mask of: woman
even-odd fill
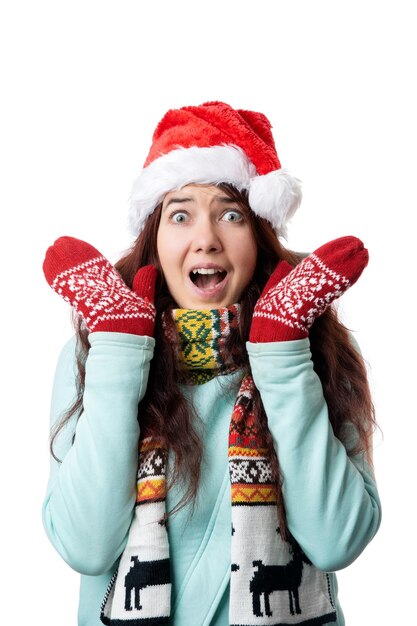
[[[281,169],[268,120],[260,113],[238,110],[218,101],[167,112],[155,131],[151,151],[133,190],[130,221],[137,238],[130,251],[114,267],[89,244],[69,237],[59,238],[46,254],[44,270],[48,282],[78,313],[78,375],[74,368],[74,341],[65,346],[58,365],[52,401],[52,470],[44,505],[44,524],[51,541],[68,564],[81,573],[79,624],[160,624],[225,626],[229,624],[344,624],[334,572],[356,559],[377,531],[380,521],[380,504],[371,464],[371,436],[375,423],[363,360],[330,304],[359,278],[369,258],[361,241],[347,236],[324,245],[306,258],[289,251],[278,241],[301,199],[299,182]]]

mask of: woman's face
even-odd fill
[[[187,185],[180,190],[168,193],[163,200],[160,223],[157,238],[157,250],[162,270],[171,295],[180,308],[200,309],[219,308],[236,303],[253,276],[257,257],[257,246],[248,220],[243,210],[222,190],[215,186],[207,185]]]

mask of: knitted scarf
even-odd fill
[[[331,593],[328,574],[315,568],[292,537],[286,542],[280,535],[277,510],[277,491],[272,481],[271,466],[253,412],[254,381],[249,374],[242,379],[231,416],[228,451],[232,512],[232,527],[229,624],[251,626],[319,625],[336,621],[336,613]],[[165,521],[166,473],[168,453],[162,440],[143,433],[140,438],[136,505],[126,547],[105,595],[100,616],[103,623],[113,626],[157,626],[170,623],[171,589],[168,534]],[[190,384],[203,384],[215,376],[229,373],[237,369],[224,349],[229,332],[239,324],[239,304],[225,308],[205,311],[177,309],[172,312],[178,333],[175,337],[166,330],[167,339],[173,343],[183,368],[183,382]]]

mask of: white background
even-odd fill
[[[342,298],[341,313],[359,342],[370,367],[370,377],[382,435],[376,435],[375,462],[384,514],[381,530],[357,562],[339,574],[340,597],[348,626],[388,623],[411,624],[414,614],[416,543],[412,509],[416,486],[415,446],[416,420],[414,213],[416,208],[415,158],[417,141],[415,84],[416,32],[412,1],[268,1],[226,0],[196,1],[11,1],[2,3],[0,18],[1,98],[1,362],[1,495],[2,625],[27,624],[32,618],[44,626],[76,624],[78,578],[49,545],[41,525],[40,511],[48,474],[48,413],[51,382],[59,350],[71,333],[68,307],[46,286],[41,269],[45,248],[63,233],[90,241],[114,262],[130,242],[125,219],[131,185],[145,158],[156,123],[167,109],[219,99],[236,107],[263,111],[271,119],[281,163],[303,181],[304,201],[289,230],[288,247],[308,251],[337,236],[353,233],[364,240],[370,252],[370,264],[356,286]]]

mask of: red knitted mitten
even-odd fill
[[[71,304],[84,320],[89,331],[108,331],[153,336],[155,313],[155,308],[153,303],[157,270],[153,265],[140,268],[135,277],[132,291],[125,284],[117,271],[96,249],[86,242],[70,237],[61,237],[47,250],[43,266],[43,270],[47,281],[54,291]]]
[[[302,261],[293,269],[284,261],[280,262],[268,281],[254,310],[249,340],[253,342],[273,342],[294,340],[307,337],[308,331],[315,319],[323,313],[330,304],[357,281],[368,262],[368,253],[362,242],[355,237],[347,236],[332,241],[322,246]]]

